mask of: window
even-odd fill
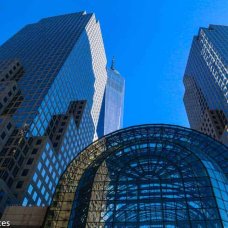
[[[16,166],[13,171],[13,175],[15,178],[17,174],[19,170],[20,169]]]
[[[7,101],[7,98],[6,96],[3,100],[6,104]]]
[[[43,168],[41,175],[44,177],[46,173],[46,172]]]
[[[7,128],[9,131],[12,126],[12,124],[10,123],[7,124]]]
[[[61,173],[61,169],[59,169],[58,172],[59,176]],[[57,182],[57,179],[56,180]]]
[[[48,159],[47,159],[45,163],[45,164],[48,168],[49,163],[50,163]]]
[[[40,188],[41,184],[41,183],[40,179],[37,184],[38,188]]]
[[[36,154],[38,151],[39,150],[35,148],[34,150],[33,148],[32,154]]]
[[[64,160],[62,160],[61,163],[62,167],[64,164]]]
[[[45,181],[46,185],[48,183],[49,179],[48,175],[47,177],[46,175]]]
[[[25,197],[23,201],[22,206],[27,206],[28,201],[29,200]]]
[[[42,141],[40,138],[39,141],[38,139],[36,144],[39,145],[43,142]]]
[[[27,175],[29,171],[29,169],[24,169],[22,173],[22,176],[27,176]]]
[[[61,133],[63,132],[63,128],[60,128],[58,132]]]
[[[19,181],[16,186],[16,188],[22,188],[23,184],[23,181]]]
[[[52,182],[50,182],[49,184],[49,188],[51,191],[52,187]]]
[[[35,173],[33,177],[34,182],[36,182],[38,177],[36,173]]]
[[[56,140],[58,140],[62,137],[59,135],[57,137],[56,135]]]
[[[57,147],[58,145],[58,143],[54,143],[53,146],[53,147]]]
[[[33,187],[30,183],[28,190],[28,193],[31,194],[33,189]]]
[[[2,173],[1,171],[1,176],[4,181],[6,181],[6,180],[8,177],[8,172],[4,171]]]
[[[49,156],[52,157],[53,153],[53,151],[51,149]]]
[[[38,170],[41,170],[42,166],[43,165],[39,162],[38,166]]]
[[[45,160],[46,156],[46,154],[44,152],[42,155],[42,159]]]
[[[13,183],[13,179],[11,178],[9,178],[7,182],[8,187],[11,188],[11,187]]]
[[[40,206],[41,204],[41,199],[39,198],[38,197],[37,206]]]
[[[41,192],[43,195],[45,191],[45,187],[43,185]]]
[[[46,193],[45,197],[46,201],[47,201],[49,197],[49,193]]]
[[[27,162],[28,165],[31,165],[32,164],[34,159],[33,158],[29,158]]]
[[[50,145],[48,143],[46,146],[47,151],[50,147]]]
[[[35,191],[32,198],[35,202],[36,201],[37,195],[37,193]]]
[[[2,140],[4,140],[6,136],[6,133],[4,132],[2,132],[1,136]]]

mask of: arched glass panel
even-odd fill
[[[228,215],[227,183],[227,158],[228,150],[225,146],[202,134],[188,129],[166,125],[145,125],[124,129],[111,134],[94,143],[83,151],[68,167],[59,184],[45,222],[46,227],[175,227],[226,227]]]

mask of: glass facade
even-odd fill
[[[45,227],[148,227],[228,227],[228,148],[210,137],[193,130],[181,127],[169,125],[141,125],[120,130],[106,136],[95,142],[81,152],[70,164],[61,178],[46,216]]]
[[[228,63],[228,27],[226,26],[210,25],[209,28],[200,28],[198,36],[194,37],[188,61],[185,72],[184,79],[185,90],[184,101],[190,124],[192,128],[200,131],[211,136],[216,139],[228,145],[227,119],[228,121],[228,87],[227,89],[228,81],[228,71],[227,67]]]
[[[106,66],[107,62],[99,23],[93,14],[82,12],[43,19],[37,23],[26,26],[0,47],[0,164],[0,214],[4,209],[6,205],[15,204],[44,206],[49,205],[60,176],[72,159],[84,148],[98,138],[98,123],[107,80]]]
[[[103,97],[102,108],[100,113],[100,117],[98,127],[98,134],[100,137],[122,128],[123,126],[123,120],[124,104],[125,82],[124,78],[120,75],[118,71],[112,66],[111,68],[107,68],[107,77],[108,75],[105,91],[105,96]]]

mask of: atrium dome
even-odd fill
[[[45,227],[145,227],[228,227],[228,148],[217,141],[199,132],[186,128],[170,125],[139,125],[120,130],[103,137],[86,148],[73,160],[64,173],[58,185],[51,205],[46,215]]]

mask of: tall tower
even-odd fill
[[[113,57],[111,67],[107,67],[107,77],[108,75],[105,91],[105,95],[103,98],[102,107],[100,115],[98,131],[99,132],[99,136],[105,135],[115,131],[123,127],[123,122],[124,104],[125,84],[125,80],[115,68],[115,61]]]
[[[184,83],[185,87],[184,102],[191,127],[211,136],[216,139],[228,145],[227,119],[228,121],[228,77],[228,26],[210,25],[209,28],[200,28],[198,36],[194,37],[187,65],[184,76]]]
[[[98,137],[98,123],[107,80],[106,57],[99,23],[96,19],[94,14],[88,14],[81,12],[43,19],[37,23],[26,26],[0,47],[0,206],[0,212],[7,205],[15,203],[25,205],[49,205],[60,176],[74,157],[84,148]]]

